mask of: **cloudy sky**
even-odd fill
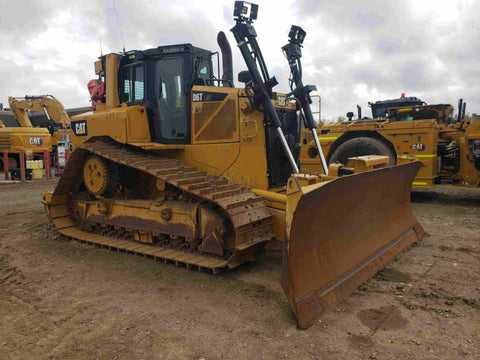
[[[275,75],[280,82],[275,91],[288,91],[288,65],[280,49],[286,43],[289,29],[292,24],[299,25],[308,32],[303,51],[304,83],[315,84],[322,99],[322,118],[335,119],[360,104],[367,113],[368,102],[398,97],[403,91],[409,96],[417,96],[429,103],[457,103],[459,96],[467,100],[467,112],[480,112],[480,68],[478,64],[480,53],[480,1],[470,0],[295,0],[259,0],[259,14],[255,26],[260,44],[271,75]],[[28,94],[52,94],[61,100],[67,108],[89,105],[86,83],[94,77],[93,63],[100,54],[100,39],[103,53],[122,51],[124,42],[126,50],[145,49],[162,45],[190,42],[196,46],[217,51],[216,34],[221,30],[226,32],[233,49],[235,73],[246,68],[229,30],[233,25],[233,0],[176,1],[156,0],[87,0],[77,1],[55,0],[0,0],[0,80],[0,100],[6,107],[8,95],[21,96]]]

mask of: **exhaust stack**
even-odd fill
[[[362,119],[362,110],[361,106],[357,104],[357,117],[359,120]]]
[[[463,100],[464,99],[460,98],[458,104],[457,123],[458,121],[459,123],[462,119],[462,112],[463,104]]]
[[[221,79],[226,81],[223,83],[223,87],[227,85],[226,83],[233,87],[234,86],[233,75],[233,70],[232,53],[230,45],[226,36],[224,32],[220,31],[217,37],[217,42],[221,50],[222,54],[222,70],[223,74]]]

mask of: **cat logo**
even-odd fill
[[[29,140],[29,144],[32,145],[38,146],[42,145],[42,139],[39,137],[30,137]]]
[[[81,121],[78,121],[72,122],[72,128],[76,136],[87,136],[87,124],[85,120]]]
[[[423,151],[425,150],[425,145],[422,143],[414,143],[416,144],[412,144],[412,150]]]

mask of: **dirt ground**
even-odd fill
[[[278,282],[281,264],[267,258],[215,276],[65,240],[52,229],[46,218],[40,201],[43,191],[54,187],[53,180],[0,186],[0,359],[342,359],[479,359],[480,348],[480,191],[443,186],[433,191],[415,192],[412,196],[414,212],[429,235],[407,251],[306,331],[298,330]]]

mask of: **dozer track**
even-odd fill
[[[87,243],[173,262],[177,265],[184,264],[188,268],[209,269],[216,273],[224,267],[233,268],[247,261],[253,261],[265,243],[273,238],[272,217],[263,198],[255,195],[246,188],[229,182],[224,178],[211,175],[186,165],[182,161],[150,153],[140,149],[127,146],[103,139],[96,139],[95,141],[82,144],[74,151],[58,183],[49,200],[44,201],[50,218],[59,232],[68,237]],[[122,234],[133,228],[127,224],[123,226],[109,226],[110,232],[97,233],[83,229],[81,222],[72,213],[72,202],[76,191],[78,191],[84,161],[91,153],[109,161],[153,176],[156,180],[174,187],[200,202],[212,203],[231,225],[231,231],[235,237],[235,246],[226,257],[218,256],[198,251],[190,251],[108,236],[106,234]],[[152,230],[141,229],[144,233]]]

